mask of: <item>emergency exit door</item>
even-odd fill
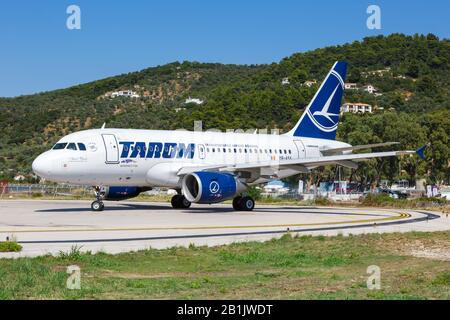
[[[201,145],[198,145],[199,157],[201,159],[205,159],[205,153],[206,155],[205,147],[202,143]]]

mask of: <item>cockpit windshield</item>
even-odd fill
[[[52,149],[53,150],[60,150],[65,149],[65,148],[67,145],[67,143],[57,143],[57,145],[56,143]]]
[[[52,149],[53,150],[61,150],[65,149],[69,150],[73,150],[78,151],[76,150],[85,151],[87,150],[85,144],[81,143],[56,143]],[[78,144],[78,149],[77,147]]]
[[[77,150],[76,144],[74,143],[69,143],[66,149],[71,150]]]

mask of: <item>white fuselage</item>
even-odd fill
[[[339,141],[278,135],[235,133],[174,131],[115,129],[93,129],[67,135],[57,143],[72,144],[72,149],[64,148],[45,152],[33,162],[33,171],[50,181],[83,185],[102,186],[138,186],[180,188],[181,179],[178,173],[181,168],[216,166],[220,165],[229,166],[239,164],[272,162],[274,167],[290,160],[321,157],[323,150],[346,147],[350,145]],[[271,179],[259,171],[254,171],[251,176],[246,178],[249,184],[263,183]],[[282,178],[302,172],[299,168],[276,170],[276,178]],[[80,143],[85,146],[87,150],[81,150]]]

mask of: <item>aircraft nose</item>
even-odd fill
[[[35,159],[32,164],[32,169],[35,174],[39,176],[44,178],[50,175],[51,173],[51,166],[52,166],[51,162],[45,154],[42,154]]]

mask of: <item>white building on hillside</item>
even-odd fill
[[[361,114],[368,113],[373,113],[372,106],[368,104],[360,103],[345,103],[341,108],[341,114],[344,113],[363,113]]]
[[[199,105],[203,104],[205,102],[202,100],[197,98],[193,98],[189,97],[189,98],[185,100],[185,104],[193,103]]]
[[[363,91],[368,92],[370,94],[376,94],[378,92],[378,88],[377,90],[373,85],[369,84],[362,87]]]
[[[310,87],[317,84],[317,80],[307,80],[309,81],[305,81],[303,85],[309,87]]]
[[[344,88],[345,86],[345,90],[357,90],[358,88],[357,84],[355,83],[345,83]]]
[[[116,91],[111,93],[110,96],[111,98],[124,97],[135,98],[139,98],[140,96],[135,92],[131,90],[122,90],[120,91]]]
[[[289,79],[290,78],[287,77],[283,78],[281,84],[284,85],[289,85],[290,83]]]
[[[391,69],[392,68],[388,67],[384,69],[375,70],[366,72],[363,72],[360,74],[366,77],[369,76],[382,76],[386,74],[391,73]]]

